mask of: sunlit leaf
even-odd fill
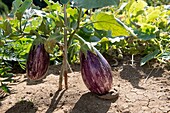
[[[43,18],[41,17],[34,17],[31,21],[27,21],[27,25],[25,29],[25,32],[30,32],[32,30],[36,30],[38,26],[40,26],[43,20]]]
[[[160,54],[159,53],[159,50],[157,48],[155,51],[149,54],[142,58],[141,62],[140,63],[141,67],[142,66],[147,62],[152,59],[156,57],[156,55]]]
[[[159,30],[155,25],[148,24],[144,24],[144,22],[141,26],[141,28],[140,28],[142,32],[146,33],[147,34],[152,34]]]
[[[93,15],[91,19],[93,23],[95,28],[99,30],[103,30],[108,31],[110,30],[112,32],[112,36],[129,36],[129,32],[127,31],[125,27],[118,22],[113,15],[102,12],[98,13],[97,13]]]
[[[131,6],[135,1],[136,0],[128,0],[128,2],[126,6],[125,5],[125,10],[129,11],[129,10]]]
[[[115,5],[118,6],[120,2],[120,0],[71,0],[73,4],[74,7],[79,7],[89,9],[95,8],[99,8],[107,6]]]
[[[77,9],[73,8],[75,9],[71,8],[67,8],[67,13],[73,17],[76,18],[78,17],[78,13]]]
[[[100,43],[110,42],[110,40],[108,38],[104,37],[100,40]]]
[[[160,10],[153,10],[152,12],[147,15],[147,21],[150,22],[151,22],[158,17],[159,17],[159,16],[161,12]]]
[[[145,9],[144,8],[148,5],[147,4],[144,0],[138,0],[134,2],[133,2],[130,7],[129,9],[129,13],[135,15],[140,11]]]

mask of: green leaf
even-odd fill
[[[59,1],[63,4],[67,4],[69,0],[61,0]]]
[[[144,10],[144,9],[147,5],[147,3],[143,0],[138,0],[134,2],[133,2],[130,7],[128,13],[129,11],[129,15],[133,15],[136,16],[137,15],[139,11]]]
[[[27,25],[24,31],[26,32],[30,32],[32,30],[37,30],[37,26],[40,26],[42,24],[43,18],[39,16],[37,17],[32,18],[32,20],[33,21],[29,22],[26,23],[30,25],[28,27]]]
[[[50,32],[49,24],[48,23],[46,18],[43,18],[43,20],[40,26],[39,25],[39,30],[43,32],[45,33],[43,34],[49,34]]]
[[[11,13],[11,14],[15,14],[18,9],[23,2],[21,1],[23,0],[16,0],[14,1],[13,1],[12,5],[13,7]]]
[[[147,19],[148,22],[152,22],[154,19],[158,18],[161,13],[161,11],[159,10],[153,10],[152,12],[148,14]]]
[[[0,40],[0,47],[3,46],[4,46],[5,42],[6,41]]]
[[[6,36],[12,33],[12,30],[11,25],[8,20],[5,20],[4,22],[0,24],[0,28],[3,29],[4,33],[5,37]]]
[[[50,6],[51,6],[51,2],[50,4],[49,0],[44,0],[47,5]]]
[[[120,0],[71,0],[73,4],[73,7],[79,7],[89,9],[95,8],[99,8],[107,6],[115,5],[118,6],[120,2]]]
[[[32,2],[32,0],[25,0],[19,8],[16,13],[16,16],[18,20],[21,20],[22,17],[26,9],[27,9],[31,6]]]
[[[6,92],[6,93],[10,93],[10,91],[8,87],[4,84],[1,83],[2,85],[1,84],[0,88]]]
[[[102,12],[98,13],[97,13],[93,15],[91,19],[93,23],[95,28],[99,30],[103,30],[108,31],[110,30],[112,32],[112,36],[129,36],[129,33],[125,27],[125,25],[120,24],[120,22],[115,19],[115,17],[111,14],[109,14]]]
[[[156,38],[156,34],[146,34],[141,32],[138,36],[139,39],[145,40],[149,40],[155,38]]]
[[[51,36],[50,34],[50,36],[44,43],[45,50],[49,53],[53,53],[53,51],[58,41],[59,42],[63,37],[63,35],[52,34]]]
[[[156,55],[160,54],[159,53],[159,50],[157,48],[155,51],[149,54],[142,58],[141,62],[140,63],[141,67],[142,66],[147,62],[152,59],[156,57]]]
[[[134,0],[129,0],[126,6],[125,5],[125,10],[127,10],[128,11],[133,3],[136,1]]]
[[[9,78],[13,77],[13,74],[11,73],[6,73],[2,76],[0,77],[5,78],[7,77]]]
[[[7,71],[11,71],[11,68],[10,67],[6,67],[4,68],[0,68],[0,72],[1,74],[7,72]]]
[[[69,15],[67,16],[71,15],[73,17],[77,18],[78,16],[78,10],[74,8],[75,9],[71,8],[67,8],[67,12]]]
[[[5,21],[4,23],[5,27],[5,31],[4,35],[6,36],[12,33],[12,28],[10,23],[8,22],[10,21]]]
[[[162,53],[159,57],[160,59],[168,61],[169,59],[170,61],[170,52],[166,52]]]

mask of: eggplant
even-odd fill
[[[39,43],[37,44],[33,44],[29,52],[26,66],[26,71],[27,77],[31,80],[39,80],[44,78],[48,69],[49,64],[50,60],[49,53],[47,52],[46,51],[44,47],[44,44],[43,43]]]
[[[95,47],[94,50],[95,51],[88,50],[85,52],[84,52],[80,50],[80,62],[81,72],[82,78],[86,86],[91,92],[96,94],[99,95],[103,95],[107,94],[112,87],[112,83],[113,79],[112,74],[111,67],[107,61],[102,55]]]

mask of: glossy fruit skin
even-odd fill
[[[48,69],[49,64],[50,60],[49,53],[47,52],[46,51],[44,47],[44,44],[41,43],[37,45],[33,45],[29,52],[27,61],[26,68],[27,77],[31,80],[39,80],[44,78]]]
[[[81,50],[80,53],[80,58],[81,74],[84,82],[87,88],[92,92],[98,95],[103,95],[109,92],[109,91],[112,87],[112,82],[113,80],[111,68],[108,62],[107,61],[97,49],[95,49],[95,53],[92,52],[87,50],[87,54],[85,57],[85,55]]]

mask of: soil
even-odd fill
[[[25,72],[24,74],[17,73],[15,78],[17,82],[9,84],[11,94],[0,100],[0,113],[170,113],[170,73],[169,69],[160,64],[155,62],[151,62],[143,66],[140,66],[139,63],[141,59],[139,57],[135,57],[133,65],[129,56],[119,61],[119,66],[112,67],[113,75],[113,89],[117,90],[119,94],[118,98],[110,100],[106,100],[99,98],[94,94],[89,91],[84,84],[81,77],[79,65],[72,65],[73,73],[68,73],[68,85],[69,87],[66,91],[63,84],[63,90],[58,91],[58,84],[60,65],[51,65],[48,72],[47,76],[42,81],[34,82],[29,81],[25,76]],[[110,61],[108,62],[111,64],[114,62]]]

